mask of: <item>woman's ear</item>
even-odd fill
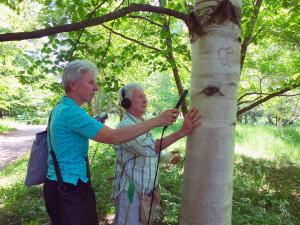
[[[69,81],[67,88],[67,90],[68,92],[76,90],[77,86],[77,82],[73,81]]]

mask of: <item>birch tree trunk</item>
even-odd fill
[[[233,166],[234,138],[237,106],[236,101],[236,95],[240,74],[240,34],[241,0],[198,0],[195,4],[194,13],[197,24],[190,32],[192,51],[192,71],[190,99],[191,107],[198,108],[202,116],[202,125],[195,130],[187,139],[187,150],[184,171],[183,193],[180,216],[179,220],[181,225],[231,225]]]

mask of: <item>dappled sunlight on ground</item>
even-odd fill
[[[19,176],[12,176],[8,177],[0,177],[0,187],[9,186],[13,185],[13,184],[19,180]]]
[[[277,160],[255,159],[252,157],[237,154],[235,157],[234,182],[233,207],[233,212],[234,224],[246,224],[239,221],[250,221],[251,217],[251,224],[289,224],[300,225],[297,223],[293,223],[290,221],[300,221],[300,166],[296,166],[295,164],[280,164]],[[284,219],[285,223],[279,223]]]
[[[273,160],[276,158],[273,155],[266,152],[262,149],[258,150],[259,149],[252,149],[236,144],[235,145],[235,151],[234,149],[235,154],[239,154],[247,156],[253,158],[258,159],[262,159]]]

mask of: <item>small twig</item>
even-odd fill
[[[108,41],[106,49],[104,54],[101,60],[100,61],[100,66],[107,55],[109,47],[111,44],[112,30],[111,28]],[[115,12],[120,8],[125,1],[126,0],[123,0],[116,8],[114,11]],[[114,19],[113,21],[112,28],[114,27],[115,21]]]
[[[110,28],[102,24],[103,27],[111,31],[111,33],[115,34],[125,39],[129,40],[138,44],[144,47],[160,52],[161,50],[157,48],[150,46],[139,41],[132,38],[130,38],[118,32],[117,32]]]
[[[114,11],[114,12],[118,10],[123,4],[125,1],[126,0],[124,0],[118,5],[120,6],[117,6],[115,10]]]
[[[72,49],[70,54],[69,61],[71,61],[76,48],[79,42],[85,28],[83,28],[80,33],[75,44]],[[90,14],[88,18],[89,19],[91,19],[94,14],[98,8],[99,8],[108,0],[105,0],[97,6],[95,8]]]
[[[101,60],[100,61],[100,66],[107,55],[109,47],[111,43],[112,31],[113,30],[109,28],[110,31],[109,36],[108,42],[106,47],[105,52]],[[114,19],[112,26],[113,28],[115,21]],[[103,23],[102,26],[104,26]]]
[[[190,73],[191,73],[191,69],[190,71],[189,68],[185,65],[182,66]]]

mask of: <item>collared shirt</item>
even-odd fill
[[[100,130],[104,125],[100,122],[94,119],[87,114],[86,111],[79,106],[70,98],[63,96],[61,102],[55,106],[52,112],[50,126],[51,143],[57,159],[62,176],[64,182],[70,183],[76,185],[79,179],[86,183],[88,181],[87,172],[86,160],[89,144],[89,139],[93,138]],[[47,178],[51,180],[57,180],[51,155],[49,153],[48,162],[48,171]],[[50,153],[50,148],[49,139],[48,140],[48,150]]]
[[[152,135],[148,132],[140,136],[133,140],[117,145],[113,146],[116,152],[116,168],[115,181],[113,191],[113,197],[116,198],[121,191],[128,191],[129,183],[133,182],[135,186],[135,190],[139,193],[144,194],[150,193],[153,189],[156,169],[157,167],[158,155],[155,150],[155,141]],[[124,117],[118,126],[119,128],[136,124],[143,122],[127,112],[126,112]],[[158,175],[156,181],[156,186],[158,183]]]

